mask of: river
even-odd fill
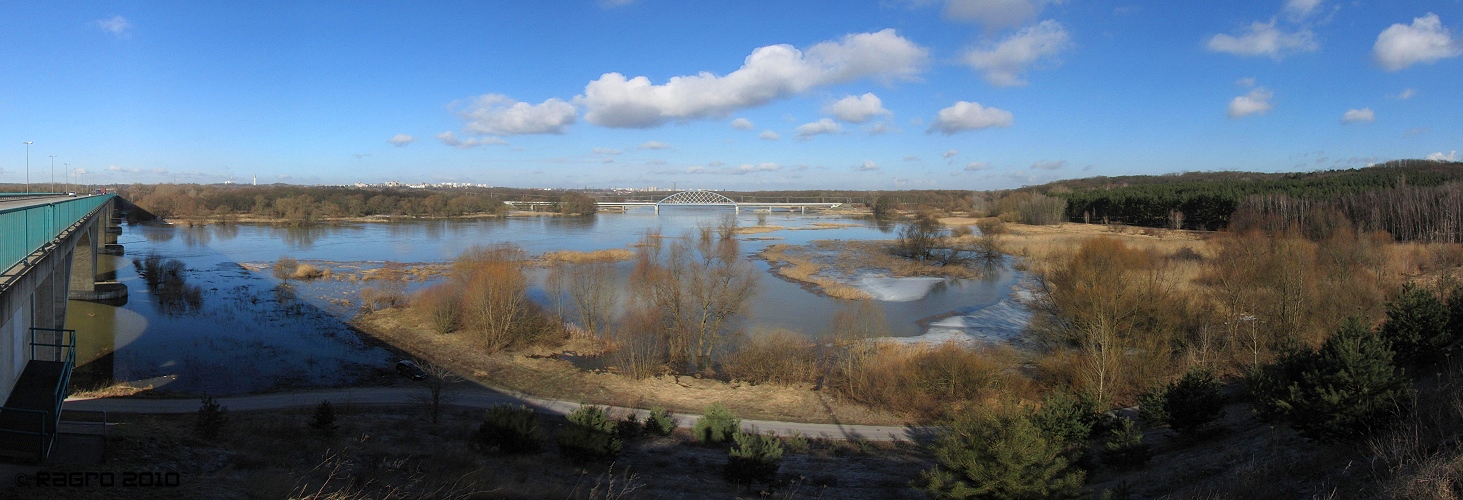
[[[116,279],[129,286],[130,299],[121,307],[71,300],[67,322],[80,338],[76,385],[83,389],[119,382],[148,386],[159,392],[225,395],[304,387],[348,385],[393,376],[391,353],[351,329],[346,323],[357,310],[340,299],[356,302],[358,284],[341,281],[295,282],[287,289],[266,272],[252,272],[240,264],[270,264],[281,256],[370,268],[388,261],[411,263],[448,262],[471,246],[510,242],[535,255],[554,250],[588,251],[629,247],[650,229],[672,237],[716,221],[730,211],[698,209],[641,210],[573,218],[548,216],[321,225],[298,228],[248,224],[196,226],[129,225],[119,237],[126,256],[101,256],[103,267],[116,269]],[[1021,274],[1003,261],[987,268],[982,279],[892,278],[863,274],[851,282],[873,295],[884,313],[895,341],[1004,340],[1019,333],[1028,316],[1012,297]],[[789,229],[743,236],[741,248],[761,277],[743,323],[750,332],[778,326],[811,335],[822,333],[844,301],[823,296],[771,274],[766,262],[749,257],[774,242],[800,245],[816,240],[873,240],[894,238],[893,229],[865,219],[778,213],[767,216],[767,224]],[[532,270],[532,298],[549,301],[542,287],[544,271]],[[745,212],[737,216],[742,226],[756,225],[757,215]],[[620,276],[628,274],[630,264],[623,263]],[[431,283],[413,282],[413,291]]]

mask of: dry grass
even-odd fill
[[[410,354],[448,367],[457,373],[484,385],[550,398],[629,407],[649,408],[658,405],[677,412],[700,412],[709,401],[720,401],[743,418],[814,422],[834,422],[880,424],[903,423],[904,419],[895,414],[871,409],[859,404],[843,402],[809,386],[748,385],[686,376],[663,376],[638,380],[609,371],[587,371],[577,368],[567,361],[546,357],[565,351],[566,347],[533,347],[511,353],[488,355],[471,337],[455,333],[443,335],[432,332],[426,318],[412,311],[399,309],[386,309],[373,314],[359,316],[352,324],[368,334]]]
[[[327,267],[323,269],[308,263],[299,263],[291,277],[292,279],[303,280],[327,279],[331,278],[333,271]]]
[[[633,251],[621,248],[596,250],[587,252],[566,250],[562,251],[553,251],[544,253],[539,260],[541,264],[554,263],[614,262],[625,261],[633,259]]]
[[[831,297],[849,300],[864,300],[872,298],[867,292],[825,276],[820,276],[819,273],[825,270],[825,266],[814,259],[812,255],[802,251],[797,251],[801,248],[784,244],[774,244],[764,249],[758,256],[768,261],[772,268],[777,274],[786,278],[809,286],[816,287],[819,292]]]
[[[741,235],[746,235],[768,233],[788,229],[782,226],[768,225],[766,226],[739,226],[736,230],[736,234]]]

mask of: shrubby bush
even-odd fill
[[[740,420],[734,417],[726,407],[719,403],[713,403],[706,408],[703,416],[694,423],[693,432],[696,439],[705,443],[716,444],[725,442],[740,432]]]
[[[205,396],[201,399],[201,403],[195,422],[195,434],[199,437],[206,440],[213,440],[218,438],[228,421],[227,408],[222,406],[212,396]]]
[[[1093,416],[1097,413],[1095,407],[1082,400],[1063,391],[1058,391],[1047,397],[1040,408],[1031,415],[1032,422],[1048,437],[1065,446],[1079,446],[1085,443],[1092,433],[1094,424]]]
[[[617,456],[624,442],[616,435],[616,422],[610,418],[604,408],[589,405],[585,405],[566,416],[570,423],[559,433],[558,443],[561,454],[577,462],[591,461],[608,459]]]
[[[312,416],[310,427],[318,432],[325,437],[330,437],[339,426],[336,422],[336,418],[332,406],[328,400],[323,400],[316,408]]]
[[[500,451],[506,453],[524,453],[537,451],[540,447],[542,439],[538,417],[532,409],[523,405],[498,404],[487,409],[477,434],[478,442],[485,447],[491,448],[495,447]]]

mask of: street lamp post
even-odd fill
[[[63,163],[63,173],[68,181],[69,185],[69,163]],[[68,191],[69,193],[71,190],[68,185]]]
[[[57,155],[51,154],[53,155],[49,155],[51,159],[51,174],[50,191],[55,192],[56,185],[54,181],[54,165],[55,159]]]
[[[22,143],[26,146],[26,164],[25,187],[25,192],[30,193],[29,172],[29,147],[34,141],[26,141]]]

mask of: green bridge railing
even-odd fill
[[[21,207],[0,210],[0,270],[8,271],[14,266],[23,262],[29,255],[57,238],[62,231],[74,225],[100,206],[112,200],[116,195],[107,194],[81,197]]]

